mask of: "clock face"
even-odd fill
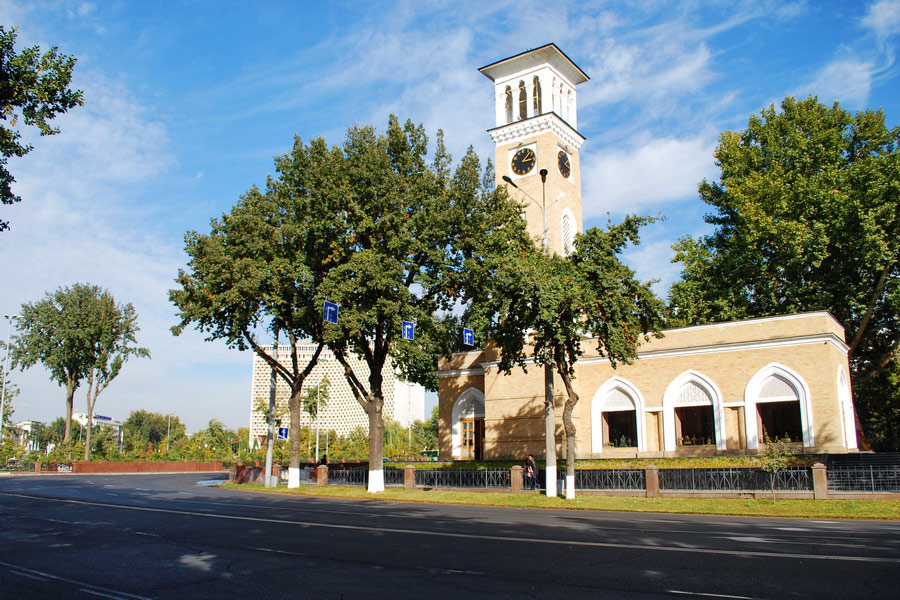
[[[525,148],[518,151],[512,158],[511,167],[513,171],[516,175],[524,175],[530,172],[534,167],[536,163],[536,157],[534,151],[529,148]]]
[[[568,178],[571,173],[571,167],[570,160],[567,154],[563,151],[559,151],[558,156],[558,164],[559,170],[561,174],[564,178]]]

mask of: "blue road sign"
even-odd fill
[[[327,301],[324,301],[323,320],[334,324],[338,324],[338,319],[339,307],[334,303]]]
[[[474,346],[474,334],[473,330],[464,327],[463,332],[463,344],[469,346]]]
[[[278,432],[277,439],[280,440],[285,440],[289,439],[289,428],[287,427],[280,427],[278,428]]]
[[[414,340],[414,330],[415,326],[413,322],[406,321],[402,321],[402,339]]]

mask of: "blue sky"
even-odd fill
[[[784,1],[523,3],[519,2],[97,2],[0,0],[0,24],[19,27],[19,46],[39,44],[78,57],[74,84],[85,91],[85,105],[58,119],[61,135],[36,140],[32,154],[10,162],[23,203],[0,208],[13,229],[0,235],[0,314],[14,313],[23,302],[39,300],[45,292],[80,281],[103,285],[120,300],[133,302],[141,316],[141,342],[152,350],[153,359],[131,363],[100,398],[96,412],[124,419],[137,408],[179,415],[194,431],[214,417],[235,428],[248,423],[251,358],[192,332],[173,339],[174,310],[166,298],[178,268],[184,264],[183,235],[188,230],[208,231],[209,220],[230,209],[242,192],[272,173],[272,158],[289,150],[294,135],[340,143],[348,124],[385,125],[390,112],[423,123],[430,134],[441,128],[455,157],[472,144],[483,159],[494,155],[486,130],[494,125],[493,86],[476,68],[531,48],[555,41],[592,79],[579,88],[579,130],[588,139],[581,151],[585,225],[591,227],[630,212],[665,215],[668,220],[645,231],[644,243],[627,257],[643,279],[657,279],[660,293],[679,276],[669,248],[679,236],[706,232],[696,189],[701,178],[717,176],[712,154],[720,131],[745,127],[749,115],[788,95],[810,95],[854,109],[883,107],[892,126],[900,119],[900,88],[895,58],[900,30],[900,0],[869,2]],[[39,367],[12,376],[22,392],[15,402],[15,419],[51,420],[62,414],[64,394]],[[76,410],[84,410],[83,391],[76,397]]]

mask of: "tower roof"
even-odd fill
[[[589,81],[589,76],[552,42],[543,46],[538,47],[492,63],[477,70],[493,81],[518,72],[534,64],[548,62],[575,85]]]

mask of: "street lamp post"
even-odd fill
[[[557,473],[554,396],[553,374],[552,365],[548,362],[544,366],[545,412],[545,494],[554,498],[557,494]],[[503,174],[502,179],[508,184],[520,191],[534,203],[541,211],[543,224],[542,235],[542,252],[548,252],[547,208],[546,203],[546,187],[547,169],[541,169],[539,173],[542,184],[542,200],[540,204],[526,192],[519,187],[509,176]],[[559,198],[552,203],[557,203]]]
[[[2,389],[0,389],[0,442],[2,442],[3,427],[4,421],[5,395],[6,382],[8,378],[10,348],[11,332],[11,324],[13,319],[19,319],[19,315],[4,315],[8,322],[8,331],[6,344],[5,363],[2,380]]]
[[[275,432],[275,403],[276,397],[277,375],[274,365],[271,371],[269,405],[268,412],[267,446],[265,472],[265,487],[275,487],[274,477],[272,476],[273,456],[273,451]],[[273,348],[273,357],[276,362],[278,359],[278,330],[276,326]]]

